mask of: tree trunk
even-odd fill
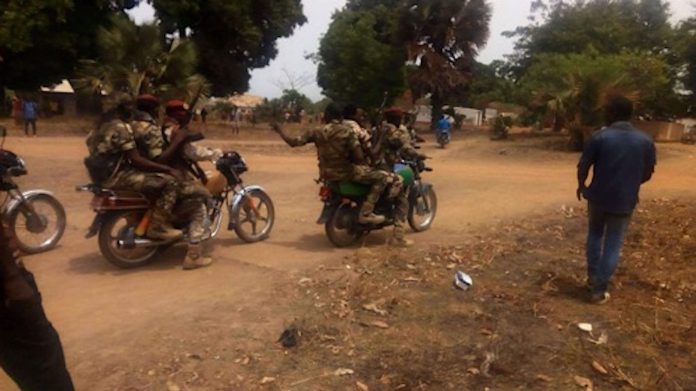
[[[443,113],[442,108],[444,102],[441,96],[437,93],[433,93],[430,100],[431,102],[431,130],[435,130],[437,127],[437,122],[442,114]]]
[[[0,116],[7,116],[11,113],[12,109],[11,104],[8,111],[8,106],[6,100],[6,96],[4,84],[0,81]]]

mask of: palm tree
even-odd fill
[[[76,82],[79,89],[98,95],[117,90],[125,90],[135,95],[150,93],[165,97],[194,100],[196,96],[209,94],[210,86],[205,78],[195,73],[197,62],[197,53],[191,41],[174,39],[170,44],[162,39],[163,35],[158,25],[154,24],[137,25],[125,16],[117,16],[112,19],[112,25],[108,28],[102,28],[98,31],[97,42],[99,50],[98,59],[84,60]]]
[[[432,108],[432,120],[436,121],[448,96],[467,86],[471,79],[474,58],[487,41],[489,34],[489,23],[491,16],[491,8],[486,0],[406,0],[401,10],[397,39],[407,46],[409,62],[416,65],[409,78],[409,83],[415,99],[430,93]]]

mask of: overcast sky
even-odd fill
[[[297,76],[309,75],[312,80],[316,75],[316,66],[310,61],[305,59],[305,55],[318,51],[320,37],[327,31],[333,13],[345,5],[346,0],[303,0],[304,10],[308,22],[294,32],[292,37],[278,40],[279,55],[267,68],[253,70],[249,93],[271,98],[279,96],[282,92],[278,84],[286,80],[283,69]],[[531,0],[488,0],[493,8],[493,15],[490,27],[491,33],[487,46],[480,54],[479,61],[486,63],[496,59],[500,59],[513,51],[513,41],[502,36],[502,32],[514,29],[518,26],[527,24]],[[696,10],[696,0],[669,0],[674,21],[676,21],[694,14]],[[150,6],[144,2],[130,13],[138,23],[154,19],[154,12]],[[321,97],[321,88],[315,82],[302,88],[302,92],[315,100]]]

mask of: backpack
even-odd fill
[[[113,177],[119,168],[122,158],[117,158],[116,156],[104,154],[94,154],[84,158],[84,164],[88,172],[89,177],[94,184],[101,185]]]

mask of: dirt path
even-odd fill
[[[243,177],[247,183],[264,186],[275,201],[277,220],[273,235],[267,242],[251,245],[242,244],[231,232],[223,232],[214,244],[215,265],[208,269],[184,273],[179,269],[185,251],[175,247],[150,266],[134,271],[120,271],[109,265],[99,254],[96,240],[84,240],[83,235],[93,216],[88,207],[89,195],[74,193],[74,185],[87,182],[81,162],[86,152],[83,139],[70,137],[9,138],[5,147],[21,155],[28,163],[30,175],[22,180],[23,189],[45,188],[55,192],[68,211],[68,229],[59,247],[50,253],[27,257],[26,264],[37,276],[49,317],[61,334],[69,363],[79,390],[109,389],[109,376],[97,375],[94,368],[104,368],[104,360],[125,355],[136,357],[149,347],[132,345],[133,337],[164,327],[175,330],[177,319],[192,319],[221,305],[227,310],[238,311],[238,324],[253,328],[249,338],[273,337],[288,319],[272,316],[273,292],[294,283],[303,270],[336,263],[354,251],[333,249],[324,236],[323,227],[313,224],[320,210],[316,185],[312,180],[316,175],[316,160],[313,149],[290,150],[269,136],[265,140],[243,141],[215,141],[211,143],[238,149],[246,159],[252,171]],[[433,183],[439,198],[439,213],[432,231],[412,237],[422,246],[446,242],[494,223],[559,209],[564,205],[576,205],[574,171],[577,155],[543,150],[539,140],[520,140],[504,143],[492,143],[481,136],[456,141],[446,150],[436,150],[430,142],[422,150],[433,158],[427,180]],[[659,150],[661,160],[655,180],[645,188],[645,197],[671,197],[691,193],[696,186],[694,148],[680,145],[660,145]],[[368,244],[382,244],[386,237],[384,233],[372,233]],[[0,389],[7,389],[8,380],[0,373]],[[119,376],[115,367],[111,378]]]

